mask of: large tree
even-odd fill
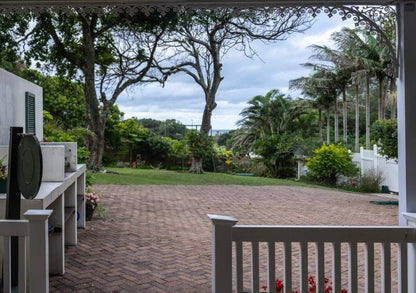
[[[140,83],[157,81],[158,77],[153,70],[156,56],[156,49],[164,33],[166,27],[173,17],[163,16],[155,12],[149,15],[139,12],[133,15],[121,13],[116,14],[106,13],[99,14],[76,9],[66,13],[44,13],[36,17],[33,29],[28,33],[28,37],[30,49],[29,56],[54,68],[58,74],[66,75],[72,78],[77,78],[83,82],[86,105],[86,124],[88,129],[95,133],[95,138],[91,138],[87,144],[91,153],[90,162],[93,167],[101,167],[104,144],[105,123],[110,110],[122,92],[131,86]]]
[[[168,71],[168,75],[180,71],[186,73],[200,86],[204,93],[205,104],[200,131],[207,135],[211,128],[211,117],[216,105],[216,96],[222,80],[222,58],[232,49],[242,50],[246,56],[251,57],[257,54],[251,45],[253,40],[274,41],[284,40],[292,33],[305,31],[310,25],[310,18],[305,15],[299,15],[296,9],[284,8],[277,8],[266,10],[237,10],[227,9],[199,10],[191,11],[182,17],[176,30],[172,31],[166,43],[176,60],[173,66],[165,67]]]

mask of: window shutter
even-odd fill
[[[29,92],[25,92],[25,117],[26,121],[25,126],[26,133],[31,133],[36,134],[36,129],[35,104],[35,95]]]

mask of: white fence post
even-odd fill
[[[375,172],[376,174],[378,171],[378,149],[377,145],[374,144],[373,147],[373,169]]]
[[[364,173],[364,148],[362,147],[360,147],[360,167],[361,175],[365,174]]]
[[[212,223],[212,293],[227,293],[232,292],[232,228],[237,222],[236,218],[209,214],[208,215]]]
[[[30,292],[42,292],[49,293],[49,264],[48,231],[48,217],[52,214],[52,210],[28,210],[24,215],[29,221],[30,236],[29,234],[30,243],[29,256],[30,256],[29,279]]]

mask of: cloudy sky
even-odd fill
[[[330,35],[345,26],[353,27],[352,21],[342,21],[337,15],[330,19],[324,15],[320,15],[311,29],[302,34],[292,35],[288,40],[269,45],[259,42],[254,44],[260,58],[250,59],[246,57],[240,52],[231,51],[223,58],[223,73],[224,79],[217,94],[217,107],[214,111],[212,118],[212,128],[216,130],[233,129],[237,128],[236,122],[240,119],[239,113],[247,106],[247,101],[258,94],[264,95],[270,90],[276,88],[287,94],[291,94],[294,99],[299,93],[289,91],[288,86],[289,80],[308,75],[309,71],[304,69],[300,64],[307,62],[312,51],[306,47],[313,44],[330,45]],[[164,88],[156,84],[149,85],[132,89],[125,93],[118,99],[117,103],[121,111],[125,112],[125,118],[135,117],[142,118],[151,118],[160,120],[171,119],[176,119],[185,124],[200,124],[204,107],[204,97],[201,88],[187,75],[179,73],[168,80]]]

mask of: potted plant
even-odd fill
[[[3,164],[4,157],[0,159],[0,193],[6,193],[7,191],[7,175],[8,177],[7,171],[7,167]]]
[[[85,216],[87,221],[90,221],[92,218],[95,210],[98,206],[100,201],[100,199],[99,195],[95,192],[91,190],[90,189],[88,193],[88,190],[85,196],[86,202],[86,212]]]

